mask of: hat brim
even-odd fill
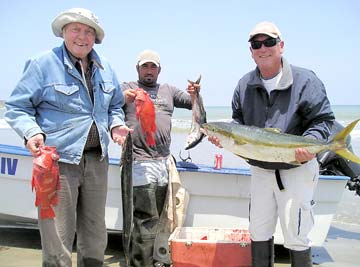
[[[159,62],[158,62],[154,60],[141,60],[143,61],[139,61],[138,64],[140,66],[146,63],[154,63],[158,68],[160,66]]]
[[[100,44],[102,41],[104,37],[104,32],[102,28],[100,26],[90,19],[82,15],[70,12],[64,12],[55,18],[52,24],[52,30],[55,36],[59,37],[63,37],[62,32],[64,26],[70,23],[81,23],[87,25],[91,27],[95,30],[96,34],[95,43]]]
[[[251,41],[255,36],[260,35],[266,35],[273,38],[280,38],[280,39],[282,38],[278,36],[278,35],[270,33],[260,32],[256,32],[258,33],[255,33],[251,35],[250,36],[249,40],[247,41]]]

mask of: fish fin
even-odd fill
[[[187,81],[191,84],[193,85],[194,84],[200,84],[201,78],[201,73],[199,77],[195,82],[188,79]]]
[[[46,208],[42,208],[41,206],[40,213],[40,218],[43,219],[54,218],[55,216],[55,214],[53,208],[50,206]]]
[[[351,123],[343,129],[334,137],[332,141],[341,141],[346,140],[346,139],[350,133],[359,121],[360,119],[357,119]]]
[[[205,134],[201,133],[200,137],[195,141],[187,144],[184,148],[186,150],[188,150],[194,147],[202,141],[205,136]]]
[[[40,201],[39,197],[36,197],[35,200],[35,206],[38,207],[40,202]]]
[[[200,83],[202,77],[200,73],[199,77],[195,82],[195,84],[200,84]]]
[[[346,147],[345,149],[335,150],[334,152],[344,158],[351,161],[356,163],[359,164],[360,164],[360,158],[354,154],[349,150]]]
[[[244,145],[248,143],[248,142],[245,141],[241,139],[242,140],[234,139],[235,144],[238,145]]]
[[[282,133],[282,130],[279,128],[264,128],[264,130],[275,133]]]

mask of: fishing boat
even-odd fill
[[[190,197],[184,227],[206,227],[225,228],[248,229],[250,187],[250,173],[248,168],[229,168],[215,169],[209,166],[190,164],[178,162],[177,166],[183,186],[189,191]],[[11,129],[1,128],[0,133],[1,141],[10,140],[13,144],[0,144],[0,220],[7,223],[6,227],[19,227],[23,228],[36,227],[37,221],[37,209],[35,205],[35,194],[31,190],[32,158],[28,150],[18,143],[14,146],[14,141],[17,137]],[[321,175],[314,199],[316,203],[314,210],[315,214],[315,226],[310,234],[314,246],[322,246],[328,233],[333,216],[336,212],[337,206],[341,199],[348,177],[342,176],[327,176]],[[108,189],[106,208],[106,224],[109,232],[122,232],[122,214],[121,189],[119,158],[113,157],[110,159]],[[275,235],[275,244],[283,244],[283,238],[279,224],[278,224]]]

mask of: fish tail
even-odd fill
[[[35,201],[35,206],[38,207],[40,203],[40,198],[36,196]]]
[[[155,144],[155,140],[153,134],[151,132],[147,132],[149,133],[146,133],[146,143],[150,146],[155,146],[156,142]]]
[[[199,77],[195,82],[188,79],[188,82],[191,84],[200,84],[201,79],[201,75],[200,73]]]
[[[360,157],[357,156],[351,152],[348,148],[347,142],[346,141],[350,134],[350,133],[359,121],[360,119],[357,119],[351,123],[337,134],[330,143],[338,143],[343,145],[343,148],[337,149],[334,150],[335,153],[344,158],[353,162],[360,164]]]
[[[358,164],[360,164],[360,158],[354,154],[349,150],[346,148],[344,149],[336,150],[335,153],[346,159],[347,159]]]

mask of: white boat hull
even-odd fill
[[[184,226],[230,228],[248,228],[250,174],[248,169],[233,169],[225,168],[221,170],[215,170],[209,167],[199,166],[199,169],[186,168],[178,167],[183,186],[190,192],[190,200]],[[16,146],[0,145],[0,219],[6,219],[10,223],[16,223],[21,227],[26,227],[26,223],[36,223],[37,215],[37,210],[34,204],[35,195],[31,190],[32,158],[26,149]],[[315,226],[310,234],[314,246],[321,246],[326,238],[332,219],[345,187],[348,177],[336,176],[321,176],[315,195]],[[109,231],[122,231],[122,211],[120,179],[119,159],[110,159],[108,192],[106,208],[106,224]],[[275,235],[275,243],[283,244],[283,237],[278,223]]]

